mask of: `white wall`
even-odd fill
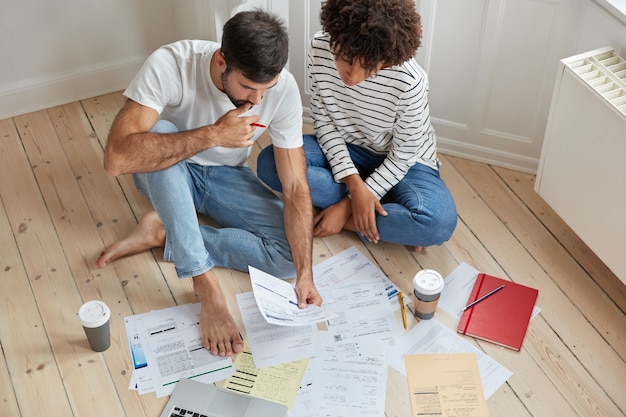
[[[202,2],[193,0],[21,0],[17,1],[1,0],[0,25],[0,54],[2,61],[0,68],[0,119],[121,89],[126,86],[148,54],[161,45],[183,37],[214,33],[214,19],[206,19],[206,13],[212,13],[210,7],[202,7]]]
[[[616,5],[613,7],[609,7],[606,0],[600,0],[598,1],[584,1],[582,4],[578,24],[573,41],[572,51],[571,55],[575,55],[609,45],[622,57],[626,58],[626,0],[611,0]],[[619,3],[620,9],[616,8]]]

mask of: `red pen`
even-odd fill
[[[268,126],[258,123],[252,123],[251,125],[256,127],[265,128]]]

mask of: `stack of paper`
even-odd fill
[[[291,285],[253,268],[249,270],[254,293],[238,294],[237,298],[256,366],[260,368],[288,361],[310,358],[308,371],[290,415],[300,417],[362,415],[380,416],[384,414],[388,351],[403,351],[402,336],[393,310],[397,307],[397,289],[386,276],[354,247],[314,267],[313,273],[316,286],[324,300],[324,309],[311,308],[298,309],[294,289]],[[326,323],[327,331],[318,331],[316,323]],[[317,404],[312,409],[307,404]]]
[[[251,394],[290,405],[289,417],[341,417],[349,415],[379,416],[384,414],[388,364],[407,376],[405,355],[469,353],[475,357],[482,379],[481,394],[487,398],[511,376],[510,372],[435,319],[421,321],[404,335],[396,313],[400,307],[397,298],[398,288],[356,248],[352,247],[315,266],[313,272],[316,286],[324,300],[323,308],[312,306],[299,310],[293,285],[250,267],[250,274],[253,291],[236,295],[246,333],[246,350],[234,360],[214,356],[202,347],[198,322],[200,304],[189,304],[125,318],[135,369],[130,387],[142,393],[155,391],[159,396],[169,394],[179,377],[191,377],[209,382],[226,380],[226,388],[244,389]],[[440,307],[449,307],[459,313],[473,285],[478,272],[463,263],[453,275],[446,278],[446,289],[440,301]],[[459,284],[455,291],[455,273]],[[325,331],[318,328],[320,323],[325,325]]]

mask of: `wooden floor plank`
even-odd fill
[[[2,352],[2,356],[0,358],[0,415],[15,416],[19,416],[20,414],[19,407],[9,372],[9,358],[8,360],[0,343],[0,352]],[[7,337],[6,332],[3,336]],[[2,338],[2,334],[0,334],[0,339]]]
[[[123,106],[125,99],[120,92],[116,92],[81,101],[81,105],[85,109],[94,130],[96,137],[100,143],[102,150],[105,147],[111,124],[119,110]],[[137,191],[133,183],[131,175],[121,175],[115,178],[120,185],[130,208],[133,212],[137,221],[150,209],[150,205],[146,198]],[[98,165],[102,166],[102,159]]]
[[[48,410],[54,410],[61,415],[72,416],[72,411],[66,399],[66,393],[44,325],[14,234],[22,234],[29,233],[25,226],[28,220],[23,217],[15,218],[11,221],[5,207],[19,210],[19,204],[15,199],[19,194],[19,187],[33,187],[35,184],[30,173],[25,173],[26,177],[15,183],[0,181],[0,245],[2,252],[0,259],[0,336],[2,351],[2,364],[0,364],[0,415],[5,416],[45,415]],[[0,164],[5,172],[18,173],[26,158],[12,120],[1,120],[0,125]]]

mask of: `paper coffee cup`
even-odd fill
[[[444,287],[444,281],[442,276],[436,271],[429,269],[425,269],[418,272],[413,279],[414,295],[414,307],[415,315],[421,319],[429,319],[433,317],[438,303],[441,292]]]
[[[93,300],[85,303],[81,306],[78,312],[78,316],[86,335],[91,348],[97,352],[102,352],[109,348],[110,344],[110,309],[104,302],[97,300]]]

